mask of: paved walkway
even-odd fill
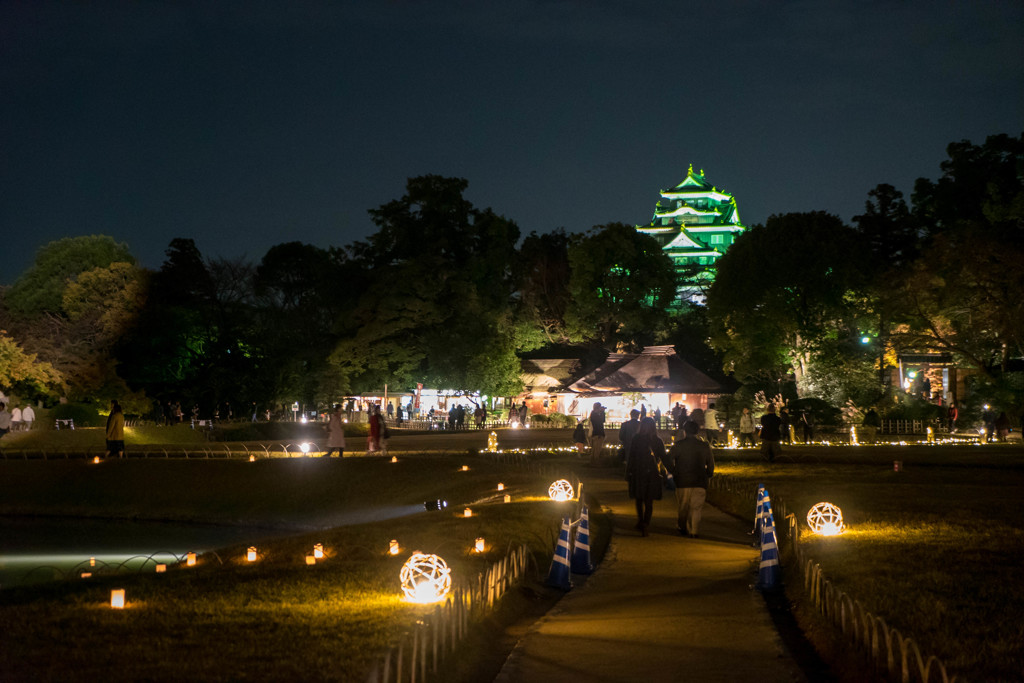
[[[597,573],[583,579],[574,576],[575,587],[521,639],[496,679],[496,683],[600,681],[707,681],[772,683],[806,680],[781,643],[760,594],[748,587],[757,580],[752,572],[759,555],[746,532],[750,526],[706,505],[698,539],[684,538],[676,530],[675,501],[669,495],[657,502],[649,536],[644,538],[635,529],[635,508],[627,496],[625,482],[608,471],[583,477],[588,491],[615,514],[612,543]]]

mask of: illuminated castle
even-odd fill
[[[657,203],[653,218],[648,225],[636,226],[637,230],[655,238],[672,261],[681,277],[679,298],[703,301],[702,288],[709,285],[714,276],[714,264],[745,229],[740,220],[735,200],[732,195],[721,191],[706,181],[703,171],[695,173],[691,164],[686,178],[671,189],[660,191],[662,200]]]

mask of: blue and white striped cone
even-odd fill
[[[569,534],[570,524],[569,517],[564,517],[558,541],[546,581],[546,585],[564,590],[569,590],[573,587],[570,579],[569,556]]]
[[[773,515],[769,512],[764,518],[764,524],[762,536],[761,555],[756,588],[760,590],[773,590],[778,588],[780,570],[779,555],[775,532]]]
[[[594,571],[591,562],[589,539],[589,522],[588,507],[584,505],[581,512],[581,517],[576,532],[573,547],[571,565],[571,572],[575,574],[590,574]]]
[[[763,501],[765,493],[764,485],[759,483],[757,490],[754,524],[751,534],[760,535],[762,525],[763,505]]]
[[[766,488],[764,491],[761,508],[760,519],[758,524],[759,530],[758,536],[761,544],[764,544],[764,529],[770,517],[773,519],[773,514],[770,496]]]

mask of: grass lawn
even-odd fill
[[[93,577],[0,591],[0,679],[17,681],[154,680],[363,680],[370,662],[430,607],[415,606],[400,600],[399,569],[412,550],[438,553],[449,563],[456,583],[470,581],[512,547],[526,543],[534,554],[539,578],[546,572],[561,517],[572,506],[545,500],[549,479],[478,456],[403,456],[397,464],[379,458],[273,459],[262,461],[123,460],[92,465],[89,461],[0,461],[0,514],[35,514],[207,521],[293,528],[296,535],[259,544],[259,562],[244,561],[245,543],[201,556],[197,567],[169,567],[167,572]],[[379,516],[415,509],[413,514],[338,526],[358,510],[372,510]],[[127,610],[110,609],[110,589],[126,589]],[[323,543],[327,557],[312,567],[304,563],[314,544]],[[450,508],[440,512],[423,512],[423,500],[447,498]],[[390,538],[399,540],[403,553],[394,557],[385,552]],[[487,539],[483,555],[470,551],[477,536]],[[472,505],[473,517],[463,518],[464,507]],[[501,501],[505,492],[514,498],[508,505]],[[603,524],[599,515],[591,520],[596,528]]]
[[[718,472],[748,483],[752,490],[763,481],[773,499],[783,499],[806,531],[805,512],[816,503],[827,500],[841,507],[848,531],[840,537],[824,538],[806,533],[801,538],[808,556],[818,561],[831,581],[874,613],[919,642],[924,653],[935,654],[965,680],[1021,680],[1024,666],[1024,534],[1021,524],[1021,506],[1024,499],[1024,455],[1019,448],[991,446],[947,448],[932,447],[813,450],[790,449],[794,460],[767,465],[746,454],[721,453]],[[754,505],[716,493],[714,502],[752,519]],[[802,587],[788,586],[794,598],[800,599]],[[903,460],[904,471],[894,472],[895,459]]]

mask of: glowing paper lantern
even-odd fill
[[[477,537],[475,543],[475,547],[474,545],[475,552],[482,553],[485,549],[485,539],[482,537]]]
[[[490,452],[497,452],[498,446],[497,435],[495,431],[491,431],[488,437],[488,443],[487,450]]]
[[[397,456],[392,456],[391,461],[393,464],[398,462]]]
[[[569,481],[564,479],[560,479],[551,484],[548,491],[549,497],[552,501],[562,502],[570,500],[574,497],[574,491],[573,487]]]
[[[155,568],[156,573],[165,573],[166,571],[166,564],[157,564]]]
[[[306,565],[315,565],[316,561],[316,558],[312,555],[306,555],[305,557],[305,561]]]
[[[123,609],[125,606],[125,589],[113,589],[111,592],[111,607],[117,609]]]
[[[313,552],[313,557],[319,559],[324,557],[324,549],[322,543],[318,543],[314,545]]]
[[[252,562],[256,561],[257,557],[257,549],[254,545],[248,548],[246,557],[247,561]]]
[[[444,560],[436,555],[415,552],[405,563],[400,572],[400,578],[405,596],[410,602],[421,603],[432,603],[442,600],[451,589],[451,571]]]
[[[186,556],[186,562],[187,566],[195,566],[197,559],[195,552],[188,552]]]
[[[250,455],[249,460],[249,462],[255,462],[255,455]]]
[[[400,547],[398,541],[395,539],[391,539],[389,546],[389,553],[392,555],[397,555],[400,551]]]
[[[930,426],[926,428],[927,439],[927,443],[934,443],[935,439],[933,430]]]
[[[840,508],[828,502],[822,502],[815,505],[808,511],[807,518],[807,523],[813,532],[826,536],[831,536],[841,534],[844,530],[844,526],[842,512]]]
[[[94,465],[95,464],[99,464],[100,462],[100,458],[97,456],[95,456],[93,460]]]
[[[497,488],[498,491],[503,491],[504,489],[504,484],[502,483],[498,483]]]
[[[504,503],[510,503],[511,501],[511,497],[509,494],[505,494],[504,497]]]
[[[93,577],[91,572],[82,572],[80,576],[84,579]]]
[[[89,563],[91,568],[96,566],[96,561],[95,557],[90,557]]]
[[[469,518],[467,517],[472,517],[473,514],[471,508],[465,508],[463,516]]]
[[[300,444],[300,449],[304,455],[308,454],[310,450],[310,445],[308,442],[304,442]]]

